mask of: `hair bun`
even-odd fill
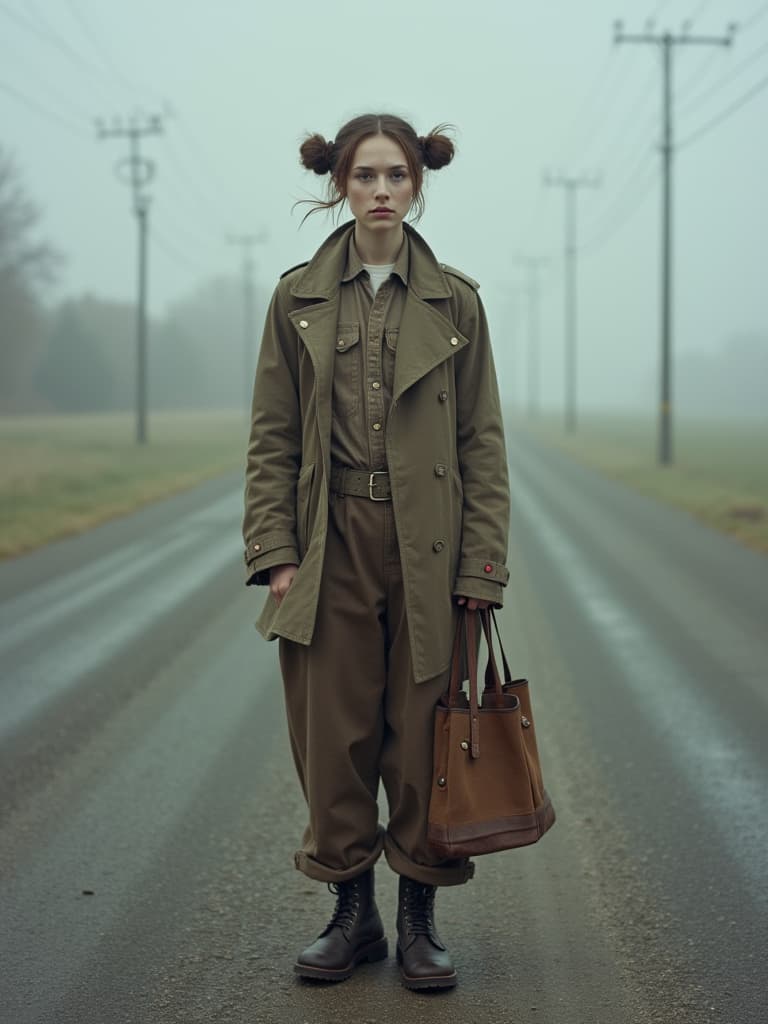
[[[441,124],[432,129],[426,136],[420,136],[418,140],[425,168],[436,170],[450,163],[455,153],[455,147],[453,141],[445,132],[450,126],[445,124]]]
[[[335,161],[336,149],[334,141],[326,141],[322,135],[315,133],[307,137],[300,147],[300,156],[303,166],[319,175],[324,175],[331,171]]]

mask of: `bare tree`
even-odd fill
[[[53,281],[62,257],[54,248],[37,237],[36,231],[39,221],[39,210],[25,192],[17,166],[9,152],[0,146],[0,402],[4,409],[16,411],[34,404],[34,376],[41,353],[44,331],[44,314],[41,304],[41,289]]]

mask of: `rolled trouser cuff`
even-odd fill
[[[399,874],[426,885],[444,886],[461,885],[466,883],[474,876],[475,866],[473,862],[465,858],[450,860],[434,865],[419,864],[409,859],[388,832],[384,838],[384,851],[387,862],[391,869]]]
[[[327,866],[306,852],[301,850],[296,852],[294,856],[295,867],[308,877],[318,881],[327,882],[343,882],[348,881],[368,871],[380,857],[384,846],[384,830],[380,828],[377,835],[375,847],[371,853],[361,861],[350,867],[338,869]]]

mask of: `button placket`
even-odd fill
[[[383,433],[384,413],[384,397],[381,386],[382,374],[382,348],[384,336],[384,317],[391,291],[391,281],[386,281],[379,287],[370,310],[366,342],[366,390],[369,428],[367,432],[369,441],[370,465],[377,466],[386,464],[386,452]]]

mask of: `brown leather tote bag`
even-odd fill
[[[436,708],[434,732],[434,771],[428,816],[428,839],[432,847],[446,858],[474,856],[536,843],[555,822],[555,811],[543,785],[528,683],[525,679],[512,680],[493,611],[469,612],[462,608],[456,630],[449,687]],[[478,696],[477,661],[478,645],[477,622],[479,617],[488,647],[488,660],[482,697]],[[500,678],[492,641],[491,622],[495,628],[504,670],[504,683]],[[463,663],[467,666],[468,695],[461,688]]]

